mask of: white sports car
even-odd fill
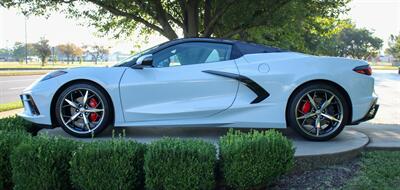
[[[320,141],[330,139],[338,135],[343,129],[345,125],[356,124],[373,118],[378,109],[377,98],[374,94],[374,80],[371,76],[371,67],[364,61],[342,58],[313,56],[246,42],[205,38],[191,38],[170,41],[157,46],[135,55],[112,67],[95,67],[66,69],[50,73],[38,80],[22,92],[21,98],[24,104],[24,111],[20,116],[37,124],[55,127],[60,126],[68,133],[77,137],[89,137],[102,131],[109,126],[121,127],[150,126],[210,126],[234,128],[284,128],[289,125],[307,139]]]

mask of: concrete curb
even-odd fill
[[[284,134],[293,140],[294,146],[296,147],[295,160],[296,165],[295,170],[306,170],[339,163],[350,160],[360,155],[361,153],[369,142],[369,138],[363,133],[353,130],[345,129],[340,135],[331,141],[319,142],[312,142],[299,137],[297,134],[289,132],[285,130]],[[126,134],[126,138],[129,139],[135,140],[142,143],[149,143],[164,136],[170,136],[184,138],[199,138],[212,143],[218,148],[218,143],[219,137],[225,134],[228,129],[216,128],[146,128],[128,128]],[[77,139],[65,133],[59,128],[54,129],[44,129],[39,132],[41,134],[47,134],[51,136],[59,136],[76,140],[81,141],[106,140],[111,139],[111,132],[107,132],[107,134],[103,134],[99,137],[92,139]],[[117,129],[116,135],[120,129]]]
[[[347,136],[345,140],[336,145],[340,147],[348,143],[349,147],[343,148],[335,152],[330,153],[316,154],[303,155],[299,156],[295,156],[295,166],[294,171],[302,171],[309,170],[336,164],[342,163],[353,159],[361,155],[361,154],[366,148],[370,141],[370,138],[366,135],[364,133],[352,130],[347,130],[347,132],[352,132],[353,134]],[[359,141],[355,142],[355,138],[359,139]],[[331,143],[329,144],[335,145],[335,143]],[[337,139],[332,139],[333,142]],[[316,143],[321,143],[320,141]],[[336,137],[340,138],[341,136]]]

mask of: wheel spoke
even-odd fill
[[[83,100],[83,103],[81,104],[85,105],[87,101],[88,97],[88,92],[90,91],[86,90]]]
[[[317,109],[317,106],[313,98],[308,94],[307,95],[307,96],[310,102],[315,109]]]
[[[328,107],[331,103],[335,96],[333,94],[328,100],[323,103],[323,105],[322,105],[320,110],[323,110]]]
[[[316,113],[308,113],[304,115],[297,118],[298,119],[307,119],[308,118],[316,115]]]
[[[78,106],[76,105],[77,104],[72,101],[67,99],[64,100],[70,105],[75,108],[78,108]]]
[[[85,115],[83,115],[83,117],[84,123],[89,132],[91,132],[90,125],[89,127],[89,122]]]
[[[320,117],[317,117],[315,121],[316,132],[316,136],[319,136],[319,132],[321,127],[320,126]]]
[[[324,117],[337,122],[339,122],[341,121],[332,116],[327,114],[322,113],[321,115],[324,116]]]
[[[69,123],[73,121],[78,117],[80,113],[79,112],[74,115],[72,116],[71,117],[65,124],[66,125],[70,124]]]
[[[102,112],[105,110],[103,109],[91,108],[93,109],[85,109],[84,112],[93,113],[98,112]]]

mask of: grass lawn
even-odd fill
[[[393,189],[400,189],[400,151],[372,151],[363,153],[361,160],[361,167],[355,178],[351,179],[347,184],[344,189]]]
[[[3,104],[0,104],[0,112],[5,111],[16,109],[24,107],[23,106],[21,101],[16,101],[14,102],[7,103]]]
[[[399,67],[398,66],[384,65],[372,65],[372,69],[375,70],[398,70]]]
[[[33,70],[31,71],[0,71],[0,76],[18,76],[35,75],[43,75],[47,73],[53,71],[51,70]]]
[[[44,69],[63,68],[75,67],[90,66],[101,66],[110,65],[114,63],[108,62],[98,62],[98,64],[94,64],[94,62],[81,62],[83,63],[76,62],[67,64],[66,62],[58,62],[54,64],[51,62],[49,62],[42,67],[41,63],[39,62],[28,62],[28,64],[25,64],[25,62],[19,63],[21,62],[0,62],[0,68],[3,69],[11,68],[16,69],[14,68],[21,69]]]

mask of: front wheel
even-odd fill
[[[56,118],[59,125],[68,133],[76,137],[92,137],[98,134],[106,128],[110,123],[110,102],[101,89],[90,84],[84,83],[72,85],[65,89],[60,95],[57,100],[55,108]]]
[[[302,89],[294,93],[296,93],[289,103],[288,112],[288,124],[292,127],[301,135],[307,139],[317,141],[323,141],[331,139],[337,136],[343,129],[349,116],[349,110],[347,102],[343,95],[335,87],[325,84],[318,83],[314,84],[308,85]]]

